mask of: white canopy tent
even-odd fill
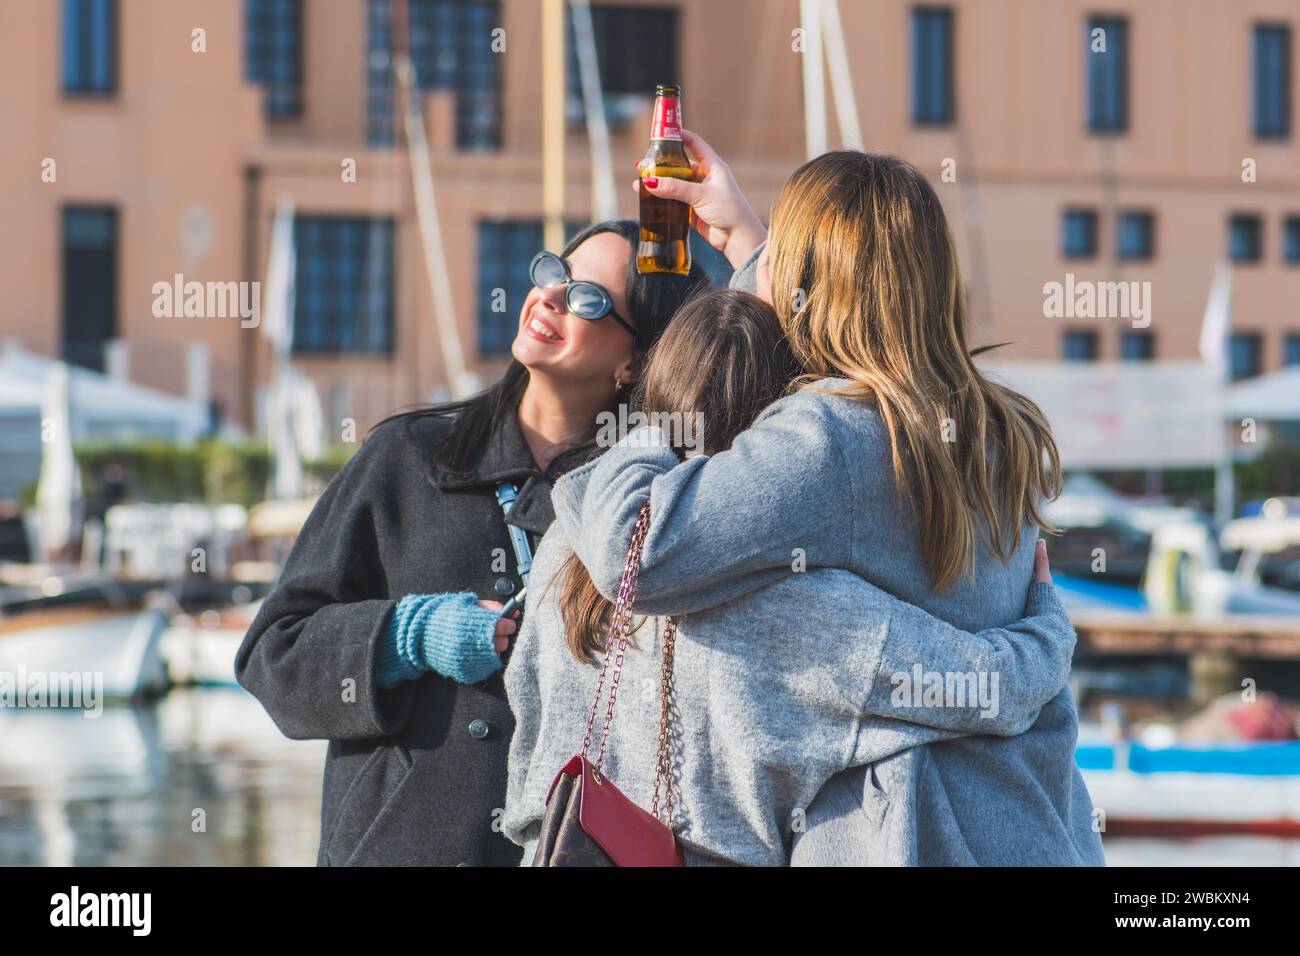
[[[1233,418],[1253,418],[1268,421],[1300,421],[1300,366],[1290,366],[1275,372],[1236,383],[1229,388],[1226,404],[1228,414]]]
[[[67,371],[68,437],[73,443],[98,440],[115,441],[143,438],[156,438],[186,443],[201,437],[207,425],[208,409],[189,400],[71,365]],[[41,424],[47,382],[56,360],[23,350],[17,343],[7,342],[0,351],[0,500],[14,499],[23,486],[37,480],[41,467]]]

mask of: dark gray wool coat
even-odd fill
[[[507,753],[514,726],[500,672],[481,684],[466,687],[433,673],[386,690],[377,687],[374,675],[377,645],[388,638],[389,619],[396,602],[406,594],[473,591],[481,598],[505,601],[520,586],[514,553],[495,493],[497,483],[511,480],[520,490],[510,521],[530,532],[534,546],[553,519],[549,487],[558,474],[540,473],[514,415],[499,423],[469,476],[448,475],[433,464],[432,455],[451,427],[446,418],[410,415],[381,424],[326,488],[297,539],[280,578],[244,639],[235,663],[238,681],[259,699],[282,732],[293,739],[329,739],[323,791],[319,865],[517,865],[522,851],[499,832],[505,804]]]

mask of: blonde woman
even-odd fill
[[[560,480],[553,495],[558,524],[603,595],[614,596],[637,513],[648,497],[652,516],[643,551],[637,609],[650,615],[684,614],[716,607],[807,567],[841,568],[965,631],[1007,626],[1023,614],[1039,532],[1046,527],[1039,509],[1059,488],[1059,461],[1047,422],[1033,402],[983,376],[970,357],[960,269],[942,205],[926,178],[900,158],[854,151],[827,152],[793,173],[773,205],[770,237],[760,251],[749,248],[761,230],[722,161],[696,136],[686,143],[697,161],[699,183],[661,183],[658,193],[694,204],[704,234],[727,254],[775,311],[797,361],[810,372],[797,391],[771,405],[726,451],[679,462],[665,436],[649,428],[606,454],[577,481]],[[793,863],[1097,865],[1103,862],[1090,800],[1073,760],[1077,718],[1069,691],[1061,690],[1024,735],[1006,738],[978,736],[924,745],[832,778],[813,801],[793,850]],[[913,671],[928,680],[935,663],[918,654]],[[815,595],[806,609],[811,628],[819,613]]]
[[[1046,551],[1041,550],[1022,619],[1006,627],[966,633],[880,590],[849,571],[821,567],[791,575],[730,602],[677,619],[672,685],[675,715],[670,734],[673,764],[671,821],[688,865],[785,865],[790,854],[791,820],[838,771],[879,761],[920,744],[972,734],[1011,736],[1023,733],[1066,682],[1075,634],[1050,582]],[[504,679],[517,726],[510,745],[508,785],[502,830],[532,862],[542,835],[542,820],[555,772],[572,757],[601,673],[612,606],[599,594],[558,528],[551,529],[536,554],[530,580],[533,595]],[[702,432],[681,443],[711,455],[728,447],[762,410],[786,392],[796,371],[772,307],[746,292],[714,289],[681,308],[651,351],[635,397],[638,411],[670,421],[701,412]],[[604,770],[626,796],[646,807],[654,807],[661,700],[660,659],[667,633],[664,619],[639,620],[623,661]],[[995,682],[963,686],[962,701],[896,701],[893,676],[920,657],[952,673],[996,672]],[[816,626],[808,627],[808,604],[816,603]],[[579,483],[592,465],[573,471]]]

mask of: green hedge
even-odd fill
[[[1275,441],[1249,461],[1237,462],[1234,469],[1236,481],[1236,500],[1239,507],[1244,502],[1278,496],[1300,496],[1300,444]],[[1160,489],[1163,494],[1179,499],[1196,501],[1208,509],[1214,506],[1214,470],[1209,468],[1167,470],[1160,471]],[[1096,476],[1121,493],[1140,495],[1146,490],[1146,472],[1137,470],[1095,472]]]
[[[150,503],[186,502],[212,504],[238,503],[247,507],[264,500],[271,467],[269,449],[260,444],[212,439],[185,446],[158,440],[118,443],[91,443],[78,445],[74,450],[81,473],[83,490],[88,498],[95,494],[101,469],[112,463],[124,468],[125,500]],[[321,459],[303,463],[309,492],[320,490],[351,456],[357,445],[332,446]],[[25,506],[35,503],[36,484],[27,485],[20,496]]]

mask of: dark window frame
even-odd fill
[[[120,87],[120,33],[121,13],[118,0],[62,0],[60,7],[60,27],[59,84],[63,97],[90,100],[116,98]],[[88,51],[94,42],[93,9],[100,4],[107,8],[107,36],[102,52],[107,60],[106,66],[107,78],[102,83],[91,77],[93,54]],[[71,63],[70,19],[76,18],[77,32],[76,63]]]
[[[1149,330],[1139,329],[1126,329],[1121,331],[1120,348],[1120,357],[1122,361],[1131,362],[1151,362],[1155,360],[1157,343],[1155,333]],[[1129,347],[1137,343],[1142,343],[1140,347],[1133,349]]]
[[[438,89],[453,93],[455,104],[455,148],[462,152],[496,152],[503,148],[504,124],[505,56],[490,52],[491,29],[472,36],[482,47],[478,49],[458,31],[476,17],[496,28],[501,26],[502,0],[410,0],[410,30],[408,39],[417,88],[423,95]],[[397,128],[392,70],[392,0],[366,0],[367,38],[367,92],[366,139],[371,148],[392,148]],[[449,19],[454,25],[452,32],[439,28]],[[486,86],[472,81],[488,78]]]
[[[1125,261],[1150,261],[1156,257],[1156,216],[1154,210],[1144,209],[1127,209],[1120,212],[1116,219],[1116,258]],[[1127,251],[1124,243],[1126,223],[1145,222],[1145,244],[1137,251]]]
[[[1100,214],[1095,208],[1072,206],[1062,210],[1061,225],[1061,254],[1063,259],[1076,261],[1097,259],[1100,251]],[[1077,222],[1082,224],[1088,240],[1084,249],[1077,251],[1071,247],[1071,222]]]
[[[1062,336],[1062,361],[1072,363],[1087,363],[1099,361],[1100,356],[1100,335],[1097,329],[1083,327],[1063,329]],[[1088,343],[1087,354],[1083,355],[1072,355],[1071,343],[1084,342]]]
[[[922,5],[912,8],[910,21],[912,34],[911,91],[912,100],[911,117],[914,125],[922,127],[942,127],[954,125],[956,118],[956,14],[951,6]]]
[[[1284,368],[1300,365],[1300,330],[1283,333],[1282,360]]]
[[[1263,363],[1263,333],[1253,330],[1235,330],[1230,333],[1228,352],[1229,372],[1231,380],[1236,381],[1257,376],[1262,373]],[[1248,347],[1247,351],[1251,353],[1251,361],[1243,364],[1249,365],[1249,368],[1240,368],[1238,363],[1239,346]]]
[[[1264,220],[1261,214],[1253,212],[1239,212],[1230,214],[1228,220],[1228,259],[1236,265],[1252,265],[1264,262]],[[1236,250],[1238,226],[1253,228],[1253,236],[1254,250],[1252,254],[1238,256]]]
[[[294,315],[291,352],[295,355],[358,355],[390,357],[396,352],[397,250],[397,223],[393,217],[326,213],[295,216],[294,225],[295,261]],[[379,294],[378,311],[372,300]]]
[[[522,302],[531,286],[527,273],[531,256],[542,249],[544,226],[540,219],[483,218],[477,221],[475,227],[475,272],[479,306],[475,321],[475,342],[479,355],[485,357],[509,356],[516,333],[516,326]],[[501,313],[492,311],[496,288],[505,289],[505,310]],[[490,237],[496,238],[491,250],[487,244]]]
[[[593,3],[590,7],[602,91],[607,99],[625,96],[644,98],[653,96],[656,84],[680,83],[680,59],[682,28],[681,10],[676,6],[663,4],[616,5]],[[571,12],[566,4],[566,97],[581,106],[581,90]],[[624,42],[617,58],[608,55],[609,47],[624,39],[619,33],[630,34],[637,42]]]
[[[525,217],[516,218],[485,216],[475,221],[475,280],[479,307],[475,319],[475,342],[479,355],[487,359],[508,356],[517,332],[517,322],[524,298],[532,287],[527,269],[533,256],[544,248],[544,225],[541,219]],[[501,233],[514,229],[515,235],[506,235],[510,248],[490,258],[486,254],[485,238],[494,231]],[[497,287],[506,290],[505,311],[493,312],[491,307]],[[564,223],[566,241],[587,224],[573,219]]]
[[[1130,22],[1127,16],[1116,14],[1089,14],[1085,22],[1085,86],[1087,130],[1094,135],[1124,135],[1130,126]],[[1099,28],[1106,31],[1106,53],[1092,52],[1092,33]]]
[[[304,0],[244,0],[244,77],[264,89],[264,113],[272,122],[298,120],[303,113],[305,10]],[[282,18],[286,10],[293,10],[289,20],[292,26],[292,58],[285,61],[286,44],[280,41],[288,24]],[[292,64],[287,68],[288,78],[273,75],[283,70],[286,62]]]
[[[121,335],[121,317],[119,303],[121,284],[121,211],[116,205],[68,203],[60,207],[60,356],[70,363],[100,371],[106,370],[104,345]],[[100,220],[97,225],[110,231],[107,242],[100,244],[78,242],[72,234],[76,217]],[[91,321],[90,317],[95,309],[102,309],[107,314]]]
[[[1252,130],[1255,138],[1261,140],[1290,140],[1292,121],[1292,50],[1290,25],[1285,23],[1261,22],[1255,24],[1252,30]],[[1265,45],[1272,40],[1280,40],[1280,63],[1276,65],[1279,73],[1275,89],[1267,89],[1266,68],[1263,59],[1266,54]]]
[[[1283,260],[1287,265],[1300,266],[1300,213],[1284,217],[1282,225],[1283,234],[1282,239]]]

